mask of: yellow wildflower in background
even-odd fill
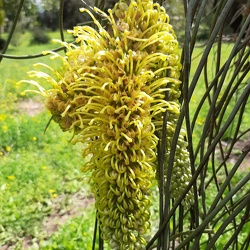
[[[81,10],[89,13],[98,29],[98,31],[88,26],[76,26],[72,32],[76,39],[76,44],[61,42],[67,49],[65,58],[53,52],[49,52],[53,57],[61,60],[63,64],[63,70],[59,72],[44,64],[36,64],[52,70],[53,76],[43,72],[33,71],[29,72],[29,76],[46,79],[51,85],[51,89],[47,90],[33,80],[25,81],[37,86],[39,91],[45,98],[45,105],[52,115],[53,120],[58,123],[63,131],[73,131],[72,143],[83,142],[86,146],[83,152],[83,157],[91,156],[90,161],[84,165],[83,171],[92,171],[93,191],[95,195],[95,203],[101,230],[101,237],[108,242],[111,248],[122,250],[144,249],[146,243],[145,236],[150,226],[150,216],[149,207],[151,203],[150,188],[156,177],[157,165],[157,146],[159,138],[155,135],[155,130],[162,131],[162,114],[167,111],[170,117],[168,125],[169,137],[169,143],[166,149],[167,153],[175,128],[175,124],[179,114],[179,78],[181,66],[178,51],[178,43],[176,37],[164,8],[150,0],[136,0],[127,5],[124,1],[120,1],[108,15],[98,9],[94,9],[107,19],[109,24],[106,30],[87,9]],[[176,157],[181,156],[181,160],[175,164],[176,168],[184,169],[179,163],[187,162],[188,156],[187,151],[179,150]],[[178,143],[186,147],[183,131]]]
[[[0,121],[4,121],[6,119],[7,115],[3,114],[0,114]]]
[[[2,128],[3,132],[5,132],[5,134],[8,130],[8,126],[7,125],[3,125]]]
[[[56,191],[53,189],[49,189],[49,193],[50,193],[52,198],[56,198],[57,196]]]
[[[6,177],[10,180],[15,180],[16,177],[11,175],[12,176],[8,176]]]

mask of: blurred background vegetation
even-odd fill
[[[18,46],[18,41],[22,33],[28,30],[32,32],[34,37],[33,41],[39,43],[47,43],[48,41],[46,34],[46,31],[56,31],[59,27],[59,21],[60,1],[54,0],[24,0],[23,7],[15,31],[15,35],[11,43]],[[63,29],[70,29],[78,24],[85,23],[91,20],[89,16],[80,12],[79,13],[79,8],[86,7],[82,0],[70,0],[64,1],[63,14]],[[183,0],[170,0],[166,1],[161,1],[163,6],[166,8],[167,12],[171,18],[171,22],[174,27],[179,40],[182,40],[184,36],[185,10],[184,9]],[[10,29],[19,5],[19,1],[13,0],[0,0],[0,36],[1,38],[1,33],[8,32]],[[241,22],[244,14],[244,10],[246,7],[247,0],[235,0],[231,9],[227,16],[228,25],[224,35],[232,35],[239,32]],[[215,12],[215,8],[219,1],[217,0],[208,1],[205,8],[204,17],[200,24],[199,33],[196,39],[205,40],[209,35],[209,28],[212,24],[213,16]],[[107,0],[103,1],[99,1],[102,8],[105,12],[109,8],[113,7],[116,1],[114,0]],[[98,1],[85,0],[85,3],[90,6],[94,6]],[[4,45],[1,41],[0,48]]]

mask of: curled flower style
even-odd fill
[[[132,0],[129,5],[122,0],[107,14],[98,9],[94,9],[108,20],[108,25],[105,29],[87,9],[80,9],[92,17],[97,29],[86,26],[76,26],[71,32],[76,37],[75,44],[61,42],[67,49],[66,57],[50,52],[53,58],[62,60],[63,70],[57,71],[46,65],[38,64],[51,70],[53,76],[37,71],[28,72],[31,78],[35,77],[42,78],[52,85],[47,91],[34,80],[25,81],[37,86],[39,91],[45,98],[45,106],[51,112],[53,120],[58,123],[63,131],[73,131],[72,143],[82,142],[86,146],[83,152],[83,157],[91,155],[91,159],[83,167],[83,171],[92,171],[93,191],[95,195],[97,212],[103,239],[107,241],[112,249],[128,250],[137,249],[143,249],[146,243],[145,235],[150,227],[150,188],[156,175],[156,148],[158,141],[154,130],[161,130],[163,112],[169,112],[174,118],[168,128],[170,137],[172,137],[179,111],[179,106],[178,98],[180,94],[179,88],[180,84],[179,78],[181,66],[178,51],[178,43],[165,9],[151,0]],[[188,160],[188,155],[181,150],[178,155]],[[183,135],[179,141],[186,146]],[[177,173],[181,165],[177,162]],[[173,196],[177,187],[173,185]]]

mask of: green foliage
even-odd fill
[[[92,206],[91,212],[90,210],[84,211],[84,215],[77,217],[66,223],[55,233],[52,235],[48,241],[44,240],[40,241],[40,248],[38,249],[45,250],[62,250],[66,249],[68,250],[72,250],[91,249],[92,245],[93,228],[95,217],[95,213]]]
[[[216,70],[215,59],[216,61],[216,52],[218,48],[216,44],[212,48],[212,49],[207,59],[207,64],[209,68],[207,71],[203,70],[193,94],[190,101],[190,118],[196,119],[193,134],[193,140],[194,146],[197,146],[203,131],[204,125],[210,106],[208,97],[203,104],[196,118],[194,116],[201,103],[205,89],[207,84],[212,81],[215,76]],[[231,100],[228,104],[222,119],[224,123],[232,111],[240,95],[246,86],[248,81],[249,73],[242,81],[240,86],[236,90]],[[200,61],[204,48],[201,42],[194,51],[192,60],[191,75],[195,74],[195,72]],[[233,43],[223,43],[220,49],[221,53],[220,62],[223,65],[229,57],[230,50],[231,52],[233,48]],[[244,131],[249,128],[248,119],[248,115],[250,112],[250,108],[247,104],[241,123],[241,131]],[[225,140],[232,138],[233,131],[236,126],[237,120],[236,118],[225,132],[223,136],[223,140],[227,141]],[[222,87],[221,93],[218,97],[217,102],[221,100],[222,95],[228,86],[228,79]],[[235,73],[233,64],[229,70],[227,74],[227,78],[230,79]],[[235,85],[240,76],[240,73],[232,83],[232,85]],[[232,63],[235,65],[237,62],[237,57]]]
[[[3,6],[6,13],[6,16],[11,20],[13,20],[16,13],[17,8],[19,7],[20,1],[12,0],[3,0]],[[29,0],[25,0],[23,3],[23,13],[25,13],[25,15],[30,17],[36,14],[37,12],[37,6],[35,3],[35,1]]]
[[[3,8],[3,0],[0,0],[0,27],[3,25],[5,17],[5,12]]]
[[[89,194],[87,181],[78,181],[82,177],[80,170],[82,164],[84,160],[81,157],[81,147],[73,147],[68,142],[71,136],[70,134],[63,134],[53,122],[49,126],[45,134],[44,132],[50,118],[49,114],[42,110],[34,116],[31,116],[22,108],[21,103],[29,102],[21,94],[23,86],[17,87],[15,83],[26,75],[27,67],[20,61],[15,61],[14,64],[8,64],[7,60],[2,62],[1,69],[2,70],[0,88],[1,92],[0,101],[0,197],[0,246],[14,244],[17,249],[21,249],[22,241],[22,237],[29,237],[40,240],[44,237],[42,225],[45,216],[50,215],[54,205],[58,200],[62,200],[58,209],[62,211],[67,204],[66,196],[70,198],[71,194],[80,193],[83,195]],[[35,46],[30,50],[41,50],[44,48]],[[42,106],[41,102],[37,99],[33,99],[33,102],[38,103]]]
[[[14,243],[18,238],[29,235],[33,237],[38,237],[41,232],[41,223],[44,217],[50,214],[52,208],[53,200],[62,194],[69,194],[79,192],[86,192],[86,188],[82,187],[83,183],[77,180],[81,176],[79,172],[82,163],[78,160],[81,156],[81,152],[69,144],[67,138],[57,131],[57,128],[52,124],[44,136],[43,133],[48,117],[47,113],[42,113],[35,117],[30,117],[22,115],[16,119],[6,113],[5,120],[8,124],[9,136],[3,138],[10,138],[2,148],[0,179],[0,186],[1,190],[0,197],[0,208],[1,212],[0,225],[1,225],[0,236],[2,244],[7,243]]]
[[[59,1],[53,0],[42,0],[41,3],[43,9],[49,11],[53,11],[57,10],[58,12],[60,4]]]
[[[0,27],[4,24],[5,14],[4,10],[0,8]]]
[[[37,27],[36,26],[33,30],[32,35],[33,33],[33,37],[31,41],[31,44],[45,44],[49,43],[50,39],[50,38],[46,33],[44,30],[44,29]]]

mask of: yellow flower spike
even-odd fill
[[[127,198],[131,198],[132,196],[132,194],[130,190],[126,187],[125,188],[125,193]]]
[[[178,103],[180,81],[178,79],[181,67],[179,60],[177,41],[164,8],[150,0],[135,0],[127,4],[124,0],[117,3],[112,11],[107,14],[95,8],[95,11],[105,17],[109,23],[107,30],[97,21],[92,13],[84,8],[80,10],[88,13],[92,18],[98,30],[85,26],[77,26],[71,32],[76,38],[76,44],[60,42],[67,50],[65,58],[54,52],[46,52],[51,54],[51,59],[58,59],[62,61],[63,67],[60,72],[44,65],[43,66],[51,71],[52,76],[46,73],[36,71],[30,72],[30,77],[45,80],[51,84],[51,89],[46,90],[34,81],[30,81],[46,99],[45,104],[50,111],[55,121],[59,124],[63,131],[73,131],[71,143],[81,142],[86,146],[82,153],[84,157],[91,155],[90,160],[83,167],[83,171],[92,171],[92,189],[94,193],[102,237],[115,249],[144,249],[146,242],[144,238],[149,226],[150,189],[155,178],[157,160],[156,155],[156,149],[158,141],[154,131],[162,132],[162,114],[167,111],[169,115],[167,127],[168,135],[166,153],[166,161],[169,154],[169,150],[180,108]],[[188,154],[183,148],[187,146],[184,142],[185,131],[178,141],[177,155],[180,161],[176,161],[176,177],[179,173],[178,169],[182,170],[184,184],[188,181],[190,175],[179,166],[188,163]],[[163,100],[167,91],[169,95],[169,100]]]

